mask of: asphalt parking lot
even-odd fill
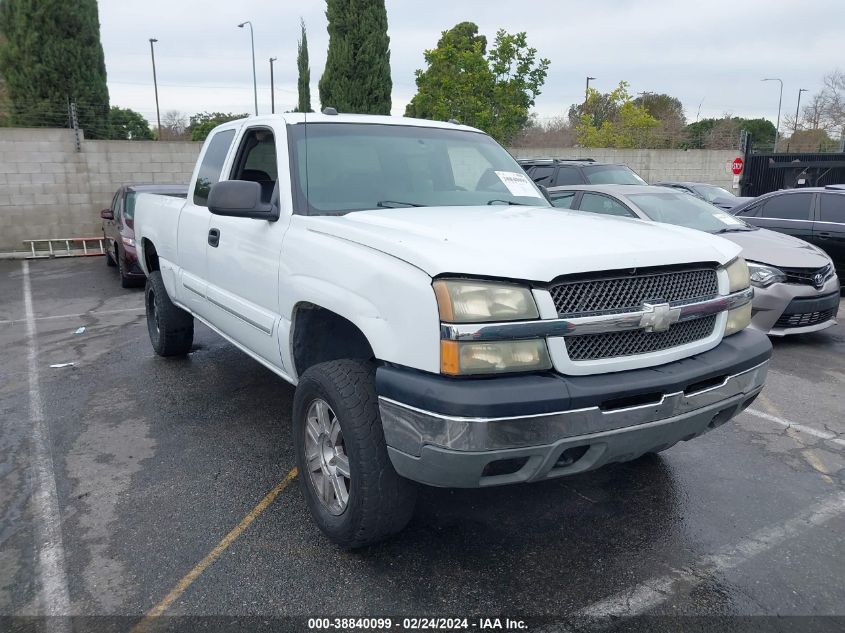
[[[66,600],[72,615],[124,616],[124,629],[146,626],[145,614],[252,616],[534,616],[549,622],[578,622],[582,616],[653,615],[845,616],[845,324],[823,332],[777,341],[767,387],[748,413],[696,441],[674,447],[662,455],[552,482],[482,490],[423,489],[413,522],[395,540],[363,550],[344,552],[331,545],[311,522],[295,475],[289,416],[294,389],[202,325],[197,326],[194,350],[186,360],[155,357],[146,334],[142,290],[121,290],[113,270],[98,257],[30,262],[0,261],[0,450],[0,616],[43,614],[46,600]],[[51,460],[56,495],[32,494],[48,473]],[[45,578],[44,569],[65,571]]]

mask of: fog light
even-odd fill
[[[493,342],[462,342],[445,340],[441,342],[441,372],[450,375],[483,374],[543,370],[552,368],[545,339],[536,340],[528,340]]]
[[[736,333],[747,327],[751,323],[752,306],[751,301],[742,306],[729,311],[724,336],[728,336]]]

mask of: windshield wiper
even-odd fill
[[[378,201],[375,205],[379,208],[391,208],[414,207],[422,207],[426,205],[416,203],[401,201],[386,200],[382,201]]]
[[[717,230],[715,234],[720,234],[732,232],[744,232],[753,231],[755,228],[745,227],[727,227]]]
[[[523,203],[516,202],[508,200],[500,199],[492,199],[485,204],[489,205],[493,205],[499,203],[508,205],[513,206],[530,206]]]

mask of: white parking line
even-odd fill
[[[722,548],[715,553],[703,556],[686,567],[675,569],[663,576],[651,579],[577,611],[572,617],[576,622],[581,619],[591,619],[640,615],[678,596],[683,592],[709,580],[717,574],[737,567],[754,557],[778,546],[788,539],[798,536],[807,530],[822,525],[832,519],[845,514],[845,493],[840,493],[811,506],[805,511],[781,524],[760,529],[737,543]]]
[[[802,433],[830,441],[839,445],[845,446],[845,439],[838,438],[837,434],[827,431],[814,428],[803,424],[797,423],[754,409],[747,409],[743,412],[777,424],[786,428],[791,428]]]
[[[23,288],[26,322],[30,418],[32,431],[33,507],[33,518],[37,539],[38,564],[42,593],[41,599],[43,614],[47,616],[70,616],[70,602],[61,529],[61,522],[48,426],[44,418],[38,367],[38,351],[28,261],[22,262],[23,272]],[[53,630],[66,628],[69,623],[65,618],[51,618],[47,621]]]
[[[124,313],[131,312],[143,313],[145,309],[143,305],[136,308],[131,308],[88,312],[39,317],[34,317],[33,320],[34,321],[74,318]],[[8,324],[25,323],[29,321],[29,317],[24,319],[4,320],[0,320],[0,325]]]

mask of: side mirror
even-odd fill
[[[259,182],[238,180],[231,180],[227,181],[221,181],[211,186],[208,197],[208,209],[213,214],[224,216],[263,219],[270,221],[276,221],[279,217],[279,211],[271,204],[262,202],[261,197],[262,190]]]
[[[104,209],[100,212],[100,216],[102,219],[109,220],[114,220],[114,215],[112,210],[110,209]]]

